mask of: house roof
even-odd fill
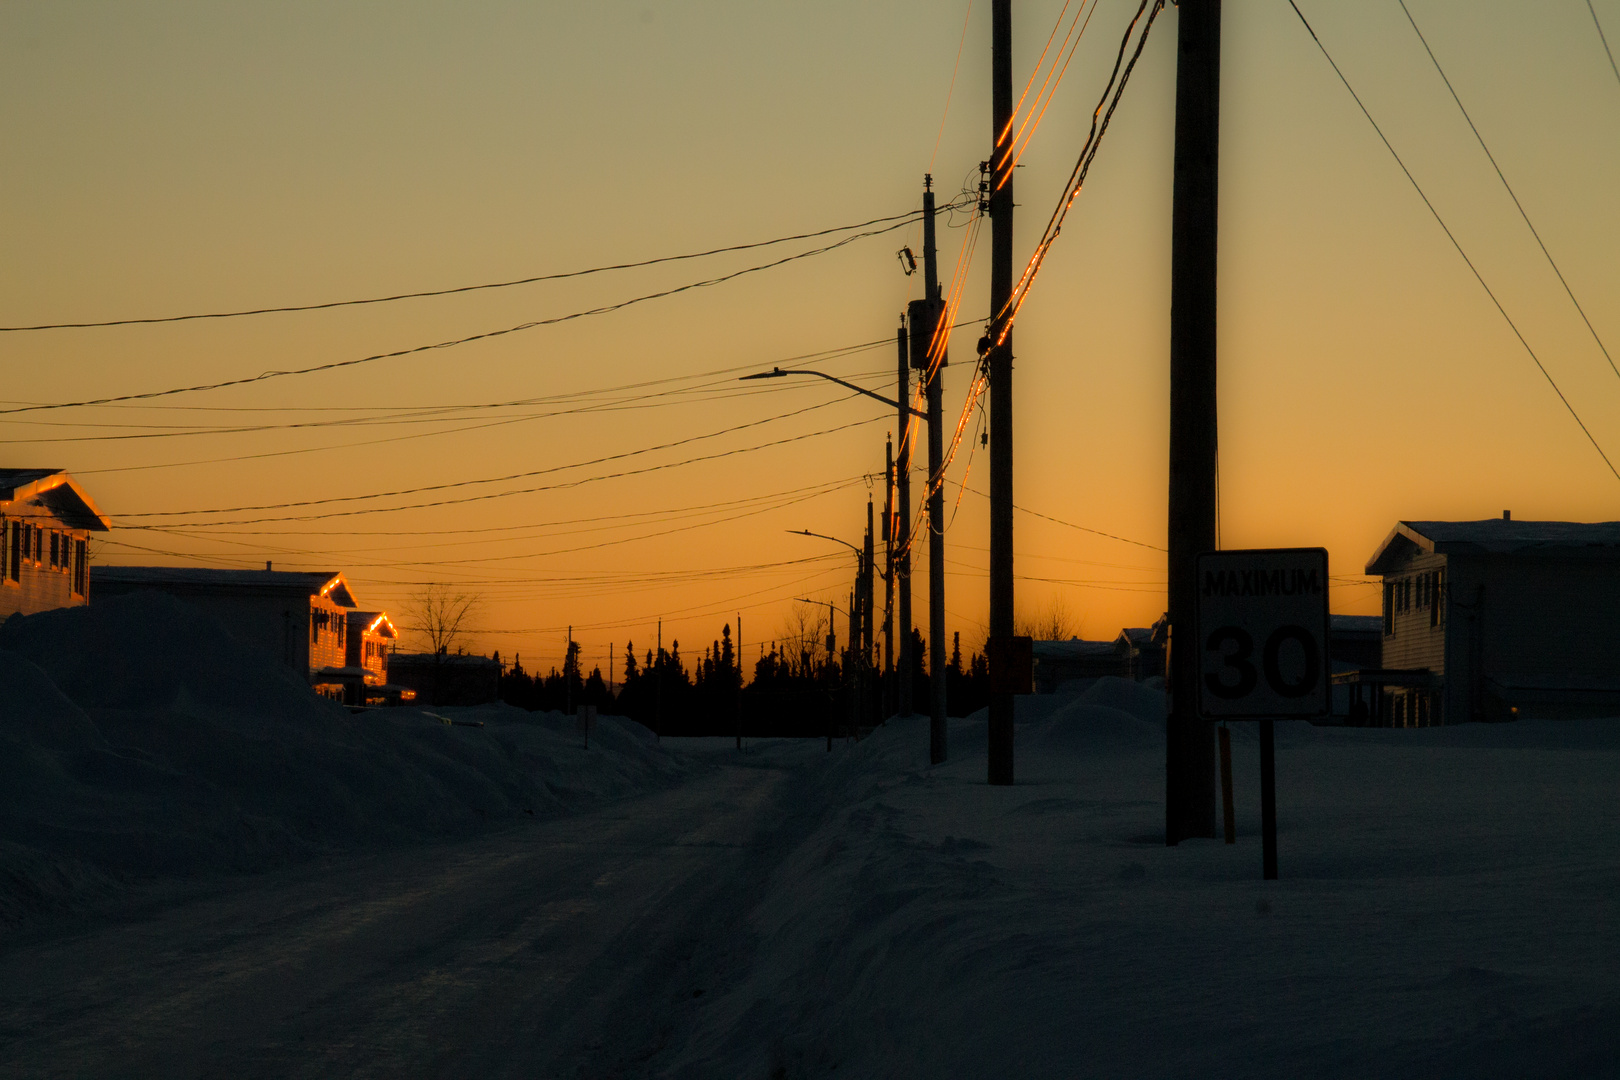
[[[1331,614],[1330,619],[1330,632],[1335,633],[1355,632],[1382,635],[1383,623],[1382,617],[1377,615],[1359,615]]]
[[[1416,552],[1525,555],[1582,555],[1620,558],[1620,522],[1591,523],[1494,519],[1474,521],[1399,521],[1366,565],[1366,574],[1385,574]]]
[[[110,523],[76,481],[67,472],[57,469],[0,469],[0,510],[7,504],[22,503],[47,507],[70,528],[109,532]]]
[[[396,628],[385,611],[363,611],[357,610],[350,613],[351,625],[359,625],[364,632],[374,632],[383,637],[390,638],[397,638]]]
[[[1126,627],[1121,630],[1119,636],[1114,640],[1118,642],[1121,638],[1131,645],[1138,648],[1153,644],[1153,627]]]
[[[1114,653],[1115,649],[1115,641],[1095,641],[1072,638],[1067,641],[1057,641],[1035,640],[1031,644],[1033,658],[1039,659],[1058,660]]]
[[[193,591],[211,591],[284,592],[302,596],[323,595],[340,606],[354,608],[355,602],[342,573],[328,571],[310,572],[162,566],[96,566],[94,574],[96,583]]]

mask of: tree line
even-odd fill
[[[780,639],[762,646],[747,678],[733,642],[730,623],[691,662],[683,657],[678,639],[667,649],[637,649],[633,641],[625,644],[614,680],[604,677],[599,664],[584,674],[578,644],[570,642],[560,671],[554,666],[544,676],[524,669],[519,656],[501,670],[500,697],[508,703],[527,710],[573,712],[581,705],[594,705],[600,714],[630,717],[661,735],[823,736],[831,725],[838,731],[861,718],[872,724],[893,709],[884,703],[895,701],[895,674],[865,669],[860,652],[827,653],[824,622],[800,622]],[[957,633],[946,672],[949,712],[960,717],[984,706],[988,697],[988,664],[982,653],[972,653],[965,666]],[[919,659],[913,689],[914,708],[926,713],[929,690],[925,641],[914,628],[913,655]]]

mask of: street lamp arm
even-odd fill
[[[786,370],[776,367],[770,371],[739,377],[739,381],[768,378],[783,377],[791,375],[807,375],[819,377],[876,400],[892,408],[900,408],[899,403],[878,393],[823,372],[811,369],[800,369]],[[926,422],[928,413],[907,405],[907,410],[910,414]]]
[[[834,603],[827,601],[815,600],[803,598],[793,598],[798,602],[820,606],[826,606],[834,613],[840,615],[848,615],[841,609],[837,608]]]
[[[855,545],[841,539],[823,534],[816,533],[806,530],[785,530],[792,534],[823,539],[842,544],[856,553],[858,557],[864,558],[864,550]]]

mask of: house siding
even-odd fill
[[[33,512],[25,508],[22,513],[10,512],[0,518],[0,549],[0,620],[17,613],[26,614],[85,604],[88,598],[89,584],[88,530],[64,528],[59,520],[47,512]],[[51,538],[57,536],[58,556],[54,566],[51,557]]]
[[[1382,643],[1382,667],[1392,669],[1426,669],[1442,677],[1447,670],[1445,642],[1449,613],[1445,602],[1450,586],[1446,555],[1424,553],[1413,558],[1384,578],[1390,611],[1386,610],[1386,630]],[[1425,581],[1439,583],[1433,597],[1426,595],[1430,587]],[[1397,598],[1404,592],[1411,595],[1403,604]]]

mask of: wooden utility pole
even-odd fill
[[[885,546],[885,567],[884,580],[886,592],[884,622],[885,649],[883,670],[885,686],[889,688],[885,696],[883,714],[885,718],[894,713],[896,699],[893,684],[895,645],[895,621],[894,610],[896,578],[895,573],[895,540],[894,517],[895,496],[894,487],[895,475],[892,438],[886,442],[886,494],[882,535]]]
[[[992,0],[992,77],[993,147],[990,159],[992,247],[990,311],[992,315],[990,339],[993,344],[986,356],[989,374],[990,420],[990,691],[988,713],[988,782],[1007,786],[1014,782],[1014,677],[1010,669],[1014,628],[1013,523],[1013,423],[1012,374],[1013,342],[1010,330],[1003,334],[1013,285],[1013,171],[1011,167],[1013,103],[1011,48],[1011,0]]]
[[[874,649],[874,614],[875,598],[874,577],[875,545],[874,528],[874,505],[869,493],[863,555],[862,602],[862,646],[865,665],[871,666]]]
[[[743,684],[742,618],[739,611],[737,615],[737,632],[734,650],[734,659],[737,679],[736,696],[736,749],[740,751],[742,747],[742,700],[741,696]]]
[[[1170,639],[1166,780],[1166,843],[1174,846],[1182,838],[1216,836],[1215,752],[1212,726],[1197,715],[1196,564],[1199,553],[1216,550],[1217,470],[1217,235],[1221,0],[1183,0],[1179,5],[1172,239],[1168,557]]]
[[[913,662],[911,642],[912,628],[910,565],[910,475],[911,465],[909,428],[912,418],[910,411],[910,379],[908,365],[907,331],[903,320],[898,332],[898,379],[897,394],[900,440],[895,466],[897,509],[894,544],[897,552],[895,575],[898,597],[899,647],[896,673],[897,695],[897,715],[911,717],[913,709],[912,696]]]
[[[946,362],[943,354],[935,358],[943,305],[938,275],[935,224],[935,200],[930,176],[925,177],[923,229],[925,299],[909,304],[913,364],[918,367],[925,394],[928,423],[928,472],[927,511],[929,546],[929,613],[930,759],[933,764],[943,763],[947,756],[946,690],[944,637],[945,633],[943,491],[938,479],[943,459],[942,434],[942,370]]]

